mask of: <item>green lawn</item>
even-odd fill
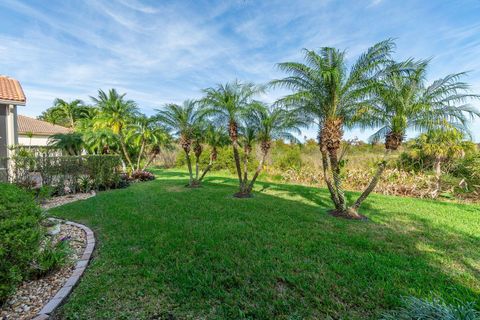
[[[158,171],[158,180],[131,186],[126,189],[103,192],[94,198],[52,209],[50,214],[86,224],[94,230],[98,243],[93,259],[83,278],[57,316],[62,319],[323,319],[376,319],[384,311],[398,306],[400,295],[412,295],[418,297],[441,296],[449,302],[459,299],[479,302],[480,288],[480,206],[467,205],[374,195],[367,202],[362,212],[369,217],[369,222],[349,221],[332,217],[326,213],[330,206],[327,192],[316,188],[259,182],[253,199],[236,199],[231,196],[236,190],[236,181],[230,177],[212,175],[200,189],[185,189],[186,175],[178,171]]]

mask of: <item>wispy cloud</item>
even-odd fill
[[[100,88],[106,89],[113,87],[128,93],[129,98],[137,100],[147,114],[168,101],[179,102],[186,98],[199,97],[203,88],[238,78],[263,83],[283,75],[274,67],[277,62],[302,59],[301,49],[334,46],[347,49],[349,59],[353,59],[374,42],[390,37],[398,37],[398,59],[414,56],[421,58],[434,57],[430,75],[431,79],[462,70],[472,70],[469,79],[474,90],[480,91],[480,40],[478,36],[480,25],[474,12],[480,10],[480,4],[473,0],[465,0],[461,6],[449,3],[406,1],[351,1],[341,4],[330,0],[318,1],[301,0],[293,2],[278,0],[263,1],[243,0],[224,1],[212,0],[161,2],[149,2],[140,0],[88,1],[50,1],[37,5],[29,1],[2,0],[0,4],[0,72],[16,77],[21,81],[28,97],[28,105],[21,112],[35,116],[49,106],[55,97],[87,99]],[[285,91],[271,91],[261,98],[272,102]],[[480,140],[480,123],[476,122],[476,138]],[[347,133],[366,137],[366,133]]]

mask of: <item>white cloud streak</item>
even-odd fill
[[[113,87],[128,93],[129,98],[137,100],[147,113],[167,102],[179,102],[184,99],[198,97],[202,88],[237,78],[263,83],[281,75],[274,67],[277,62],[301,59],[301,48],[315,49],[324,46],[335,46],[348,49],[348,57],[352,59],[374,42],[390,37],[397,37],[399,59],[413,56],[421,58],[434,56],[430,77],[434,79],[452,72],[472,70],[469,79],[476,91],[480,91],[480,41],[478,37],[480,25],[476,20],[447,21],[439,14],[435,2],[421,5],[415,1],[396,2],[375,0],[364,3],[352,1],[342,5],[331,1],[301,1],[289,2],[277,0],[259,2],[254,0],[181,2],[148,4],[140,0],[97,1],[93,0],[73,2],[52,1],[39,8],[26,1],[3,0],[0,4],[0,73],[14,76],[23,83],[28,99],[28,105],[24,108],[25,114],[36,115],[49,106],[55,97],[88,99],[88,95],[94,95],[99,88],[106,89]],[[263,98],[271,102],[283,92],[273,90]],[[475,139],[480,140],[480,122],[475,122]],[[472,10],[480,9],[480,5],[465,0]],[[468,8],[453,8],[464,15]]]

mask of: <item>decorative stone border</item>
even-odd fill
[[[50,314],[63,302],[70,293],[79,280],[86,268],[88,264],[94,249],[95,245],[95,239],[94,234],[91,229],[84,225],[68,221],[66,221],[65,224],[72,225],[82,229],[86,235],[86,246],[82,256],[77,262],[75,266],[74,270],[72,274],[61,288],[57,292],[53,298],[46,304],[43,307],[39,312],[36,317],[31,320],[44,320],[48,319]]]

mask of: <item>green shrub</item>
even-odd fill
[[[291,146],[283,147],[274,147],[272,151],[272,165],[276,168],[281,170],[285,170],[293,168],[298,170],[303,164],[301,157],[301,151],[299,147],[295,145]]]
[[[384,320],[476,320],[480,319],[480,313],[475,308],[473,303],[459,303],[456,305],[447,304],[440,299],[424,300],[413,297],[408,297],[403,299],[403,306],[399,309],[383,315],[381,319]]]
[[[476,181],[480,181],[480,152],[458,160],[452,170],[452,174],[458,177],[466,178],[470,180]]]
[[[214,163],[212,167],[212,171],[227,170],[232,173],[232,174],[236,172],[234,158],[233,154],[233,150],[231,146],[226,146],[217,149],[217,159]],[[210,150],[207,146],[203,152],[200,158],[200,170],[203,170],[208,164],[210,160]],[[183,150],[179,150],[179,151],[176,157],[176,167],[181,167],[186,168],[186,158],[185,154]],[[252,151],[248,167],[249,172],[253,172],[258,164],[258,162],[255,158],[254,151]],[[192,151],[191,156],[192,166],[193,170],[195,170],[195,158]],[[243,152],[240,147],[239,153],[242,158],[243,156]],[[243,168],[243,161],[242,163],[242,170]]]
[[[48,200],[53,196],[54,192],[54,188],[50,186],[46,185],[44,185],[36,190],[34,193],[37,203],[43,203],[47,200]]]
[[[23,280],[28,274],[30,265],[39,249],[42,233],[42,229],[40,223],[41,215],[41,211],[36,204],[32,195],[16,186],[2,183],[0,186],[0,306],[4,302],[9,295],[14,291],[15,286]]]
[[[121,164],[121,160],[119,156],[113,155],[89,155],[84,157],[84,161],[85,173],[92,179],[93,183],[93,189],[98,190],[116,188],[120,182],[120,173],[118,169]]]
[[[39,154],[34,156],[19,152],[12,160],[15,168],[14,183],[26,189],[33,189],[37,184],[32,178],[32,176],[40,177],[43,186],[49,186],[54,188],[54,194],[58,195],[62,195],[66,193],[75,193],[87,189],[103,190],[105,189],[116,188],[120,181],[120,170],[121,160],[118,155],[97,155],[75,156],[59,156],[49,153]],[[87,187],[82,179],[86,176],[91,180],[90,186]]]

